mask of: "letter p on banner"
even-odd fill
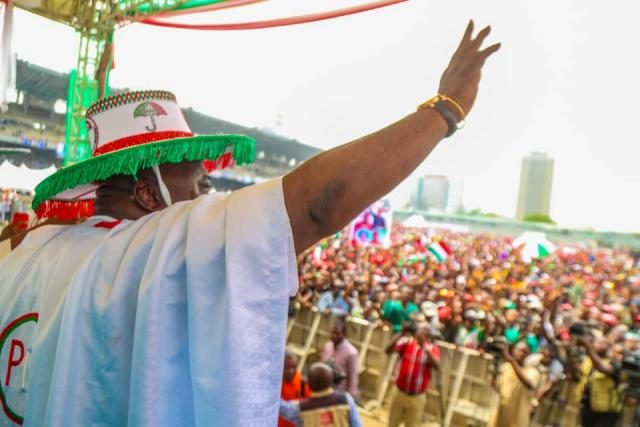
[[[22,341],[18,339],[12,339],[10,349],[9,356],[7,364],[7,370],[5,382],[6,387],[10,385],[11,373],[12,369],[20,365],[24,359],[25,353],[25,349],[24,345]],[[19,356],[16,355],[16,349],[19,349]]]
[[[0,425],[7,425],[5,419],[16,425],[23,425],[23,415],[26,395],[24,391],[30,347],[30,343],[39,317],[38,313],[32,312],[22,315],[9,322],[4,328],[0,327],[0,411]],[[30,326],[25,328],[25,324]],[[6,418],[2,418],[3,413]]]

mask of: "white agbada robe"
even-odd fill
[[[0,259],[1,259],[10,254],[11,250],[11,245],[10,240],[12,239],[6,239],[0,242]]]
[[[26,426],[276,426],[283,364],[288,297],[297,291],[297,270],[295,252],[280,178],[226,195],[217,193],[175,205],[135,221],[124,221],[110,230],[94,226],[105,219],[98,217],[76,226],[46,226],[31,232],[20,246],[0,261],[0,324],[5,336],[0,336],[0,388],[5,396],[0,425],[14,426],[21,415]]]

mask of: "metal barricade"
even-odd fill
[[[454,345],[444,342],[437,342],[441,353],[441,368],[439,372],[434,372],[427,393],[425,412],[426,416],[440,425],[446,426],[457,425],[487,425],[495,413],[499,401],[497,392],[491,385],[490,377],[493,360],[491,356],[467,349],[457,349]],[[373,412],[390,404],[393,394],[393,380],[398,358],[396,354],[390,357],[384,352],[391,339],[391,330],[385,326],[376,326],[360,319],[348,319],[347,324],[347,338],[359,351],[359,374],[360,402],[366,410]],[[330,338],[330,316],[321,314],[315,309],[299,309],[289,325],[287,349],[300,356],[298,367],[301,371],[308,365],[320,359],[325,344]]]

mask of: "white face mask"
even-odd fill
[[[151,167],[153,171],[156,176],[161,194],[163,200],[167,206],[167,207],[172,205],[172,201],[170,193],[167,187],[162,178],[160,170],[158,164]]]

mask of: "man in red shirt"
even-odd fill
[[[281,389],[281,398],[286,401],[299,400],[311,397],[311,391],[308,385],[302,377],[301,373],[297,371],[298,358],[294,353],[287,352],[285,356],[284,362],[283,379]],[[295,427],[293,424],[280,417],[278,421],[278,427]]]
[[[439,370],[440,352],[438,347],[429,340],[430,333],[428,323],[422,323],[417,326],[414,336],[407,336],[406,328],[401,335],[397,336],[387,348],[387,355],[397,351],[400,355],[400,366],[396,382],[397,391],[391,405],[389,420],[389,427],[396,427],[403,423],[405,427],[416,427],[420,425],[426,401],[426,393],[431,377],[431,368]]]

